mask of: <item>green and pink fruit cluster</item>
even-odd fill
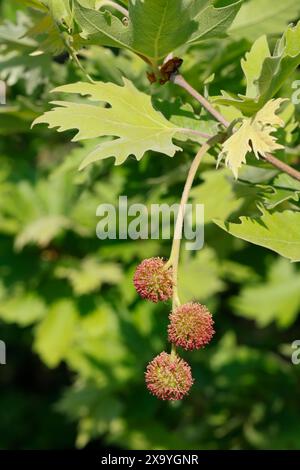
[[[177,347],[181,347],[186,350],[196,350],[205,347],[211,340],[215,332],[213,327],[214,323],[211,315],[206,306],[200,304],[195,302],[189,302],[174,309],[169,315],[168,338],[170,343]],[[189,364],[181,358],[174,351],[170,354],[163,352],[157,356],[148,364],[145,375],[146,383],[148,390],[159,399],[166,400],[179,400],[186,396],[194,382]],[[137,291],[142,298],[154,302],[165,301],[171,298],[173,293],[173,275],[172,268],[166,266],[165,261],[161,258],[146,259],[137,267],[134,277],[134,284]]]
[[[214,322],[211,315],[206,306],[193,302],[189,302],[175,309],[169,316],[170,322],[168,329],[168,337],[170,342],[177,346],[181,347],[186,350],[193,350],[202,348],[210,342],[215,332],[213,328]]]
[[[163,400],[180,400],[188,393],[193,383],[190,365],[182,359],[179,356],[162,352],[157,356],[148,364],[145,376],[148,390],[157,397]]]
[[[142,298],[156,303],[160,301],[168,301],[172,296],[173,289],[172,272],[172,268],[165,268],[165,261],[161,258],[157,257],[155,258],[145,259],[137,268],[134,277],[134,284],[137,291]]]

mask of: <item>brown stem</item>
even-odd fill
[[[193,97],[218,121],[226,128],[228,128],[230,124],[203,96],[199,93],[180,75],[175,75],[170,79],[177,85],[184,89]],[[287,164],[278,159],[274,156],[270,154],[266,154],[264,159],[283,172],[286,173],[293,178],[300,181],[300,172]]]
[[[215,117],[215,119],[221,123],[224,127],[228,128],[230,124],[210,103],[187,82],[186,81],[181,75],[174,75],[171,79],[172,82],[184,89],[200,103],[211,115]]]
[[[300,181],[300,172],[295,169],[277,158],[270,154],[266,154],[264,157],[265,160],[283,172],[286,173],[293,178],[299,181]]]

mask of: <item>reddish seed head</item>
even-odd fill
[[[190,302],[179,307],[169,315],[170,323],[168,330],[168,336],[170,342],[187,350],[200,349],[210,342],[215,332],[213,328],[214,322],[210,313],[206,307],[198,303]]]
[[[162,400],[181,400],[186,395],[187,395],[193,383],[190,365],[182,359],[176,355],[163,352],[155,357],[148,365],[145,375],[147,388],[153,395]]]
[[[165,269],[165,261],[161,258],[157,257],[155,258],[145,259],[136,269],[134,277],[134,285],[139,295],[143,298],[156,303],[159,301],[165,301],[171,298],[173,289],[172,272],[172,268]]]

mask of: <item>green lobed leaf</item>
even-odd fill
[[[100,11],[93,9],[84,7],[80,1],[74,1],[74,11],[75,19],[82,31],[82,36],[87,39],[88,39],[89,43],[105,46],[127,48],[132,50],[131,44],[131,36],[130,29],[122,23],[122,22],[118,17],[107,11]]]
[[[53,55],[59,55],[71,47],[75,49],[79,47],[83,42],[78,33],[74,33],[74,16],[69,0],[47,0],[44,7],[39,15],[34,17],[33,25],[26,32],[25,37],[36,40],[38,44],[38,48],[35,53],[45,53]]]
[[[234,20],[240,9],[242,4],[242,0],[232,0],[226,3],[226,5],[219,7],[213,6],[216,2],[213,0],[197,0],[193,2],[194,14],[193,19],[197,24],[197,28],[188,42],[191,43],[197,43],[200,41],[215,37],[222,37]]]
[[[132,38],[132,48],[137,51],[155,60],[159,60],[178,47],[185,43],[190,39],[192,32],[196,31],[197,25],[191,16],[191,0],[130,0],[129,5],[129,14]]]
[[[40,18],[26,33],[26,37],[33,39],[38,43],[38,47],[37,52],[43,52],[50,53],[54,55],[58,55],[65,50],[65,44],[57,24],[51,14],[47,13]]]
[[[78,133],[72,140],[76,141],[104,136],[118,137],[114,140],[106,141],[97,146],[85,159],[80,166],[80,170],[93,162],[114,156],[117,164],[123,163],[129,155],[135,155],[138,160],[142,158],[146,151],[150,150],[162,153],[172,157],[179,148],[172,143],[172,139],[180,129],[165,119],[163,115],[153,108],[150,97],[136,89],[130,81],[124,78],[124,86],[121,87],[111,83],[104,83],[98,82],[93,84],[81,82],[60,87],[53,91],[89,95],[94,104],[85,104],[59,101],[52,103],[59,106],[41,116],[34,121],[33,125],[40,123],[47,123],[50,128],[59,127],[59,131],[78,129]],[[111,108],[103,107],[102,102],[110,103]]]
[[[274,180],[272,186],[266,187],[272,190],[267,192],[263,196],[263,200],[264,204],[267,209],[273,209],[279,205],[287,201],[293,201],[298,202],[300,198],[300,182],[292,178],[288,174],[280,173]]]
[[[244,118],[240,126],[233,126],[233,133],[222,145],[221,152],[218,158],[218,164],[225,156],[225,162],[226,166],[230,167],[236,179],[238,178],[238,171],[242,164],[246,162],[246,156],[249,152],[253,152],[258,160],[260,156],[264,156],[269,152],[284,148],[282,145],[277,142],[277,138],[271,134],[276,130],[276,128],[284,126],[284,121],[276,113],[284,100],[280,98],[275,100],[271,100],[252,118]]]
[[[265,103],[277,93],[285,81],[300,64],[300,20],[295,27],[290,26],[286,31],[278,43],[272,56],[266,57],[262,65],[261,73],[257,81],[258,94],[257,98],[260,106]]]
[[[270,51],[266,35],[263,35],[255,41],[251,48],[251,50],[246,54],[245,59],[241,59],[241,64],[247,83],[246,96],[250,98],[257,98],[257,87],[256,83],[261,73],[262,66],[264,59],[270,55]]]
[[[294,26],[289,26],[277,44],[272,55],[271,55],[267,41],[265,36],[259,38],[253,45],[250,51],[241,62],[242,67],[246,77],[247,85],[246,95],[236,95],[222,92],[223,97],[218,97],[215,101],[222,105],[233,106],[243,112],[244,115],[253,115],[266,104],[269,100],[273,98],[283,85],[286,80],[300,64],[300,21]]]
[[[233,20],[241,5],[241,0],[232,0],[229,5],[219,8],[215,8],[212,0],[130,0],[128,24],[124,24],[117,16],[106,10],[99,11],[95,9],[85,8],[86,4],[83,4],[82,0],[76,0],[75,5],[75,18],[82,31],[83,35],[91,43],[100,45],[125,48],[147,57],[152,61],[156,62],[165,57],[175,49],[187,43],[195,43],[213,37],[222,36]]]

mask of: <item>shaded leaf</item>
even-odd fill
[[[241,4],[241,0],[233,0],[226,6],[219,8],[213,7],[213,0],[154,0],[129,0],[129,15],[128,24],[124,25],[118,17],[107,11],[99,11],[84,7],[82,0],[76,0],[75,5],[75,15],[84,37],[94,44],[125,48],[147,57],[152,61],[158,61],[166,56],[175,49],[189,42],[193,43],[213,37],[222,36],[233,20]]]
[[[81,1],[74,1],[75,8],[74,11],[76,21],[81,28],[83,37],[89,40],[89,43],[106,46],[117,47],[123,47],[132,50],[130,29],[122,23],[122,22],[118,17],[107,11],[100,11],[82,6]]]
[[[246,38],[250,41],[253,41],[263,34],[272,34],[281,33],[288,23],[292,21],[300,12],[299,0],[286,0],[283,2],[275,2],[272,0],[249,0],[243,4],[228,32],[235,38]]]
[[[218,131],[218,123],[203,114],[197,114],[189,103],[183,104],[180,98],[176,98],[175,100],[166,101],[160,100],[156,100],[155,103],[156,107],[162,112],[167,119],[179,128],[185,129],[185,132],[177,133],[175,138],[183,141],[190,140],[201,143],[207,140],[208,137],[204,137],[200,134],[207,134],[207,136],[214,136]]]
[[[193,18],[197,25],[197,29],[193,34],[191,39],[187,42],[194,43],[214,37],[222,37],[234,20],[243,2],[239,0],[231,0],[224,5],[216,8],[214,0],[196,0],[193,6],[195,15]]]
[[[36,330],[34,345],[34,349],[40,356],[47,366],[52,368],[58,365],[60,361],[64,359],[65,355],[69,352],[74,337],[77,318],[77,313],[74,305],[71,300],[61,300],[53,305],[48,312],[46,317],[39,325]]]
[[[182,261],[179,268],[179,296],[182,303],[193,300],[198,300],[202,301],[218,292],[223,291],[224,285],[219,275],[219,266],[214,251],[209,248],[204,248],[193,257],[187,255]]]
[[[280,327],[289,327],[295,320],[298,314],[300,306],[300,277],[294,265],[282,258],[274,262],[268,274],[268,279],[264,282],[246,286],[242,289],[238,297],[234,297],[231,302],[236,314],[247,318],[255,320],[260,327],[264,327],[275,320]]]
[[[129,5],[129,16],[131,28],[132,40],[131,38],[132,49],[156,61],[162,58],[175,49],[188,41],[191,36],[192,32],[196,30],[197,26],[196,22],[192,20],[191,0],[130,0]]]
[[[232,235],[247,241],[267,248],[293,261],[300,261],[300,213],[296,212],[288,211],[271,213],[261,208],[262,216],[257,218],[245,217],[240,217],[240,223],[231,223],[215,220],[214,222],[221,228]]]
[[[75,294],[82,295],[100,289],[103,283],[108,284],[117,284],[121,282],[122,278],[122,271],[119,265],[115,263],[104,263],[90,257],[91,258],[85,258],[82,262],[73,264],[75,266],[59,266],[56,270],[55,275],[59,278],[64,278],[69,280],[74,290]]]

